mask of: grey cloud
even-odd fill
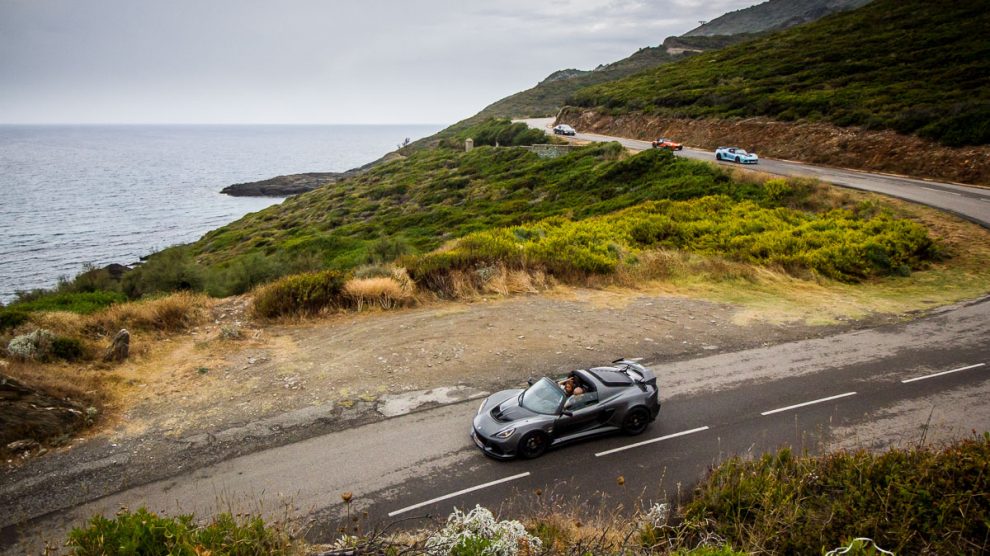
[[[736,0],[694,1],[578,0],[467,2],[461,0],[367,1],[290,0],[278,3],[260,0],[171,0],[0,0],[0,117],[0,122],[343,122],[450,122],[467,116],[500,97],[530,87],[551,72],[566,67],[588,68],[613,61],[696,26],[699,19],[710,19],[753,2]]]

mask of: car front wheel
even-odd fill
[[[518,452],[519,456],[525,459],[531,459],[539,457],[546,451],[549,446],[550,441],[546,434],[539,432],[530,432],[521,439],[518,446]]]
[[[629,435],[638,435],[645,431],[650,422],[649,417],[649,413],[645,408],[639,407],[633,409],[628,413],[623,421],[622,430]]]

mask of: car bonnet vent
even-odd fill
[[[492,409],[490,413],[493,419],[497,421],[503,422],[507,422],[511,420],[511,419],[506,418],[503,409],[504,402],[503,402]]]

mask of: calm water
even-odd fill
[[[407,137],[417,139],[437,131],[443,126],[399,125],[391,126],[0,126],[0,302],[10,302],[16,291],[53,286],[61,276],[74,277],[86,264],[133,263],[144,255],[174,244],[194,241],[208,231],[281,201],[269,198],[237,198],[218,194],[227,185],[301,172],[343,171],[377,159]]]

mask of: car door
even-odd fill
[[[554,438],[562,438],[598,427],[601,422],[602,413],[597,392],[588,392],[583,394],[569,397],[564,403],[561,414],[558,418],[554,428]]]

